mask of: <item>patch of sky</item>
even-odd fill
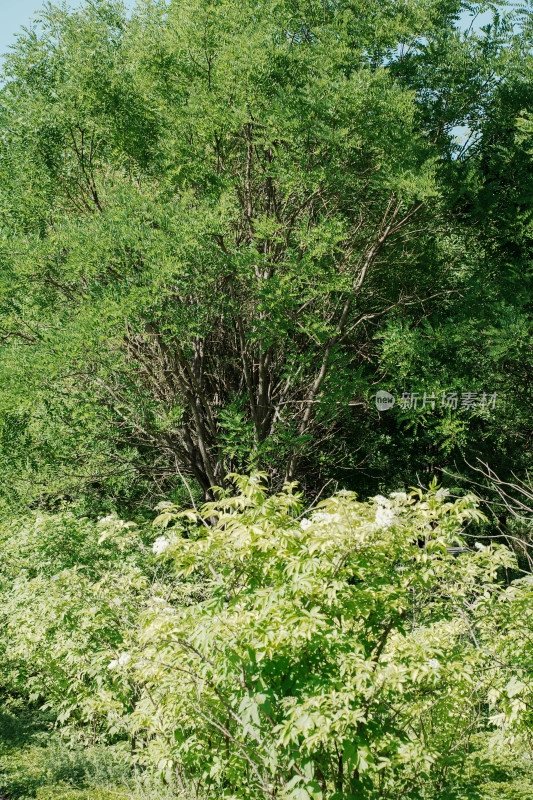
[[[481,6],[477,5],[463,10],[459,20],[459,28],[466,34],[483,35],[484,29],[491,25],[496,17],[512,14],[514,18],[510,24],[513,29],[517,28],[524,13],[530,13],[531,0],[525,0],[521,2],[506,2]],[[458,125],[453,128],[452,132],[456,145],[456,158],[461,158],[475,143],[479,137],[479,132],[472,129],[466,125]]]
[[[39,11],[45,4],[40,0],[0,0],[0,67],[6,54],[13,43],[17,34],[21,32],[22,28],[27,27],[38,17]],[[79,7],[92,0],[72,0],[65,5],[72,8]],[[125,7],[131,10],[136,4],[135,0],[122,0]],[[53,5],[62,5],[58,2]]]

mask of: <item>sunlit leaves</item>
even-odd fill
[[[155,738],[150,747],[164,747],[165,730],[176,734],[169,752],[179,769],[196,771],[207,761],[212,775],[240,796],[265,797],[276,787],[283,797],[328,797],[336,789],[346,796],[369,796],[379,784],[390,796],[412,781],[430,780],[450,746],[459,747],[463,736],[468,738],[476,709],[494,683],[496,664],[487,650],[480,651],[476,637],[478,609],[499,590],[496,581],[498,567],[513,563],[510,554],[501,548],[480,548],[453,558],[446,548],[460,541],[464,526],[481,519],[472,496],[451,500],[434,482],[427,493],[418,490],[360,504],[351,492],[339,493],[306,511],[293,487],[269,497],[260,474],[249,478],[234,476],[241,493],[204,505],[194,516],[200,529],[179,530],[186,513],[167,506],[158,524],[177,525],[175,541],[164,552],[173,559],[177,574],[206,586],[206,600],[187,608],[151,606],[146,612],[137,663],[138,678],[147,681],[147,694],[136,710],[139,727],[148,726]],[[157,709],[158,730],[150,722],[151,709]],[[200,745],[209,742],[209,756]]]

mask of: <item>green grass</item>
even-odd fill
[[[14,711],[0,707],[0,797],[10,800],[99,800],[129,800],[132,794],[123,788],[130,776],[129,768],[120,762],[112,748],[68,748],[53,730],[50,721],[41,715],[28,713],[25,709]]]
[[[434,800],[533,800],[533,763],[530,756],[518,747],[513,751],[507,748],[491,747],[489,743],[489,734],[483,733],[471,737],[471,752],[465,762],[458,761],[454,767],[450,758],[450,769],[440,789]]]
[[[53,729],[51,720],[42,715],[25,709],[9,710],[0,706],[0,800],[170,800],[176,796],[170,787],[144,785],[143,791],[136,791],[130,768],[120,758],[115,748],[102,746],[88,748],[67,746]],[[452,758],[448,774],[444,777],[438,792],[438,800],[533,800],[533,764],[523,753],[493,750],[488,747],[487,735],[480,734],[472,739],[472,752],[466,762],[453,764]],[[437,796],[431,793],[431,800],[437,800]]]

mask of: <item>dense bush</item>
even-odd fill
[[[515,564],[513,553],[498,545],[482,546],[473,536],[482,518],[471,495],[452,501],[442,488],[359,501],[351,492],[340,492],[307,509],[294,484],[270,496],[260,473],[247,478],[234,477],[238,494],[219,491],[219,499],[195,511],[164,504],[152,533],[109,517],[97,524],[62,516],[35,520],[18,539],[27,574],[4,577],[2,602],[9,615],[2,642],[3,658],[28,679],[17,690],[43,699],[69,738],[114,743],[124,763],[135,764],[140,776],[159,776],[179,796],[298,799],[436,797],[461,787],[463,773],[475,785],[484,769],[493,774],[490,746],[526,753],[530,727],[531,591],[529,578],[506,584],[504,576]],[[93,557],[98,569],[78,565],[56,572],[46,560],[47,538],[34,532],[55,529],[73,526],[89,549],[99,537],[103,555]],[[527,783],[528,761],[519,758],[515,772]]]

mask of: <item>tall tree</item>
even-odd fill
[[[311,465],[319,481],[321,463],[354,464],[354,429],[371,390],[371,378],[361,378],[381,327],[402,308],[421,319],[456,287],[463,233],[454,228],[440,163],[453,152],[452,128],[461,118],[461,103],[436,102],[427,113],[423,106],[436,92],[436,54],[458,47],[457,61],[449,66],[464,100],[505,45],[499,33],[492,54],[456,33],[460,4],[446,0],[407,3],[223,2],[146,3],[129,20],[120,4],[100,0],[72,13],[49,7],[38,26],[22,35],[7,62],[1,109],[2,371],[9,408],[4,434],[31,453],[26,479],[67,493],[75,485],[99,487],[111,477],[120,492],[144,474],[162,487],[177,476],[192,476],[205,494],[231,470],[256,466],[268,469],[275,481],[305,476]],[[408,77],[411,56],[425,60],[421,86]]]

